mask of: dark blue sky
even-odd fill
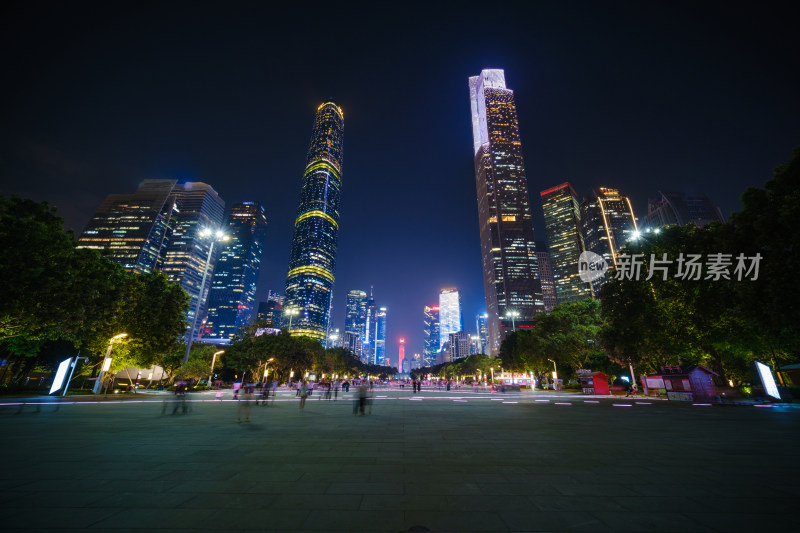
[[[106,194],[132,192],[144,178],[196,179],[213,185],[227,203],[260,199],[269,218],[269,238],[262,271],[261,296],[270,288],[283,290],[301,175],[315,110],[320,101],[333,97],[345,110],[345,132],[342,211],[333,322],[342,327],[345,293],[374,285],[377,304],[388,307],[387,353],[396,359],[398,337],[407,337],[409,353],[422,351],[422,306],[436,302],[439,288],[456,285],[463,291],[464,319],[469,325],[484,308],[467,80],[484,68],[505,68],[507,85],[515,91],[538,240],[545,240],[538,191],[568,179],[581,194],[596,185],[618,187],[631,196],[640,218],[658,189],[694,188],[708,193],[727,215],[739,208],[739,196],[746,186],[761,186],[800,142],[800,50],[791,4],[632,2],[481,3],[356,5],[317,3],[279,8],[264,3],[24,2],[2,7],[3,87],[0,159],[0,191],[53,202],[70,227],[79,232]]]

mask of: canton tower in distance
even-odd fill
[[[303,177],[286,283],[284,310],[291,335],[308,336],[322,341],[326,338],[330,312],[336,260],[343,147],[343,114],[341,108],[329,100],[318,107],[315,119]]]

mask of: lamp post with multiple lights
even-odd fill
[[[204,238],[211,236],[212,238],[204,268],[197,300],[195,305],[194,316],[187,343],[186,351],[183,361],[184,366],[187,364],[196,328],[201,306],[201,302],[203,297],[206,280],[208,276],[208,272],[211,258],[213,254],[214,246],[218,241],[227,241],[230,237],[221,230],[213,230],[205,228],[200,231],[199,235]]]

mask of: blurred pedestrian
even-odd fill
[[[300,385],[299,389],[300,396],[300,409],[304,409],[305,403],[309,395],[309,389],[305,381]]]
[[[242,422],[242,415],[246,416],[244,422],[250,422],[250,416],[251,402],[253,401],[253,397],[254,387],[247,386],[249,387],[245,387],[243,397],[239,402],[239,406],[237,410],[237,422]]]

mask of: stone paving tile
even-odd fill
[[[563,512],[541,511],[532,512],[502,511],[499,515],[509,531],[529,531],[533,532],[550,531],[575,531],[596,532],[615,531],[605,524],[598,518],[589,513],[576,511],[567,513]]]
[[[481,531],[492,532],[505,531],[506,527],[497,512],[487,511],[421,511],[409,510],[404,512],[404,531],[414,526],[422,526],[437,532],[458,532]]]
[[[235,424],[237,403],[195,403],[186,415],[160,416],[161,405],[139,403],[48,406],[18,415],[0,413],[0,453],[9,460],[0,474],[0,529],[14,531],[29,527],[45,530],[152,531],[156,528],[185,531],[376,531],[398,533],[418,524],[435,531],[638,531],[643,524],[649,532],[764,530],[764,523],[788,529],[800,488],[794,481],[800,473],[793,463],[800,434],[800,412],[779,412],[742,408],[700,410],[674,405],[614,409],[610,404],[584,405],[572,397],[569,409],[533,402],[529,395],[514,396],[517,406],[483,400],[458,403],[447,400],[416,402],[404,400],[376,400],[371,417],[352,417],[349,402],[313,402],[301,413],[295,403],[276,403],[273,409],[252,409],[250,424]],[[603,427],[602,439],[580,438],[591,427]],[[383,522],[374,518],[389,513],[395,521]]]
[[[394,531],[399,531],[403,529],[403,511],[389,511],[385,510],[377,511],[367,510],[349,511],[317,509],[309,512],[307,518],[300,523],[302,528],[315,531],[360,531],[364,529],[375,528],[379,530]]]
[[[681,531],[701,533],[714,530],[681,512],[635,512],[631,511],[613,512],[594,511],[591,513],[614,531],[639,533],[645,531]]]

